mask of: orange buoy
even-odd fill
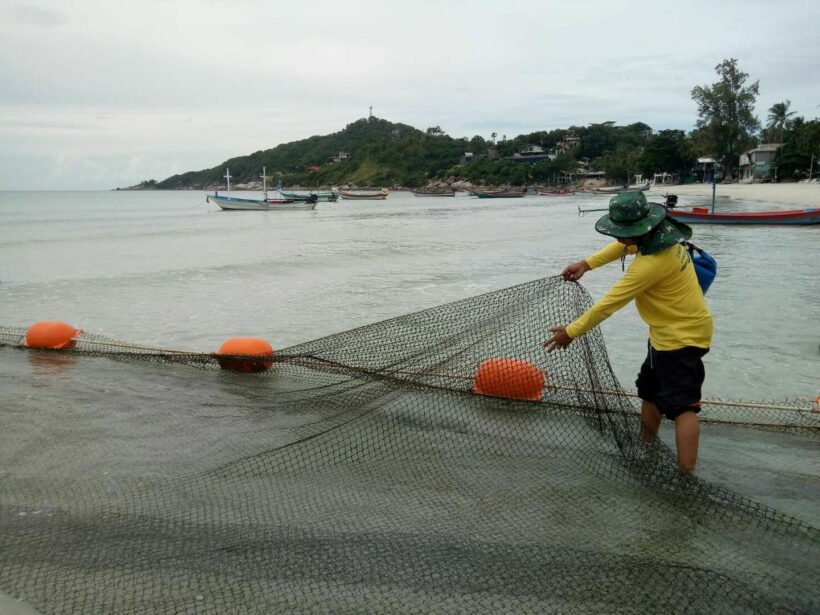
[[[39,321],[30,327],[26,335],[22,346],[35,349],[45,349],[62,350],[72,348],[75,344],[75,339],[82,331],[64,322],[56,321]]]
[[[528,400],[540,400],[543,391],[545,380],[545,373],[529,362],[522,360],[510,358],[494,358],[484,361],[480,366],[475,376],[473,391],[479,394]]]
[[[273,364],[274,352],[271,345],[266,341],[258,338],[231,338],[222,344],[217,354],[217,359],[221,368],[236,371],[247,373],[261,372],[270,369]],[[239,355],[249,357],[248,359],[239,359]]]

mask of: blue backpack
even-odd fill
[[[705,295],[715,278],[717,271],[717,264],[714,258],[704,250],[689,242],[681,242],[689,252],[700,287]]]

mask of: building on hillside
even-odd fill
[[[349,157],[349,153],[344,151],[339,150],[336,154],[332,159],[332,163],[337,163],[347,159]]]
[[[759,145],[752,149],[748,150],[740,156],[739,166],[740,170],[739,177],[739,181],[745,183],[752,183],[772,180],[773,169],[772,164],[775,157],[777,150],[783,145],[778,143],[768,143]]]
[[[569,132],[557,145],[557,149],[562,153],[566,152],[580,144],[580,138],[576,136],[574,132]]]
[[[469,164],[475,161],[475,157],[474,153],[470,152],[464,152],[463,156],[461,158],[460,163],[463,164]]]
[[[669,185],[678,184],[680,181],[680,175],[677,173],[673,173],[664,172],[660,173],[655,173],[653,177],[653,185]]]
[[[546,160],[554,160],[556,156],[551,153],[546,153],[540,145],[527,145],[507,159],[517,162],[526,162],[531,163]]]

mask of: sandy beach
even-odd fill
[[[820,207],[820,183],[784,183],[780,184],[717,184],[717,196],[732,199],[794,205],[804,207]],[[681,196],[700,196],[712,198],[712,184],[673,185],[653,187],[647,194],[656,197],[669,193]]]

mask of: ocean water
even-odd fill
[[[593,230],[597,212],[578,217],[578,208],[606,208],[606,197],[538,197],[504,200],[480,200],[465,196],[450,198],[415,198],[409,193],[393,192],[387,200],[320,203],[314,211],[276,212],[222,212],[197,191],[183,192],[0,192],[0,324],[25,326],[42,319],[64,320],[84,330],[135,343],[198,351],[213,351],[230,336],[259,336],[280,348],[365,324],[558,273],[567,263],[586,257],[608,241]],[[694,241],[717,258],[719,274],[707,298],[716,321],[713,347],[707,358],[706,397],[757,399],[814,398],[820,391],[820,286],[817,272],[820,253],[820,228],[697,226]],[[629,390],[645,353],[646,327],[631,304],[602,325],[611,361],[621,383]],[[586,274],[582,282],[597,298],[623,273],[618,262]],[[720,199],[719,206],[727,210],[777,208],[782,206]],[[699,200],[680,198],[683,206]]]

